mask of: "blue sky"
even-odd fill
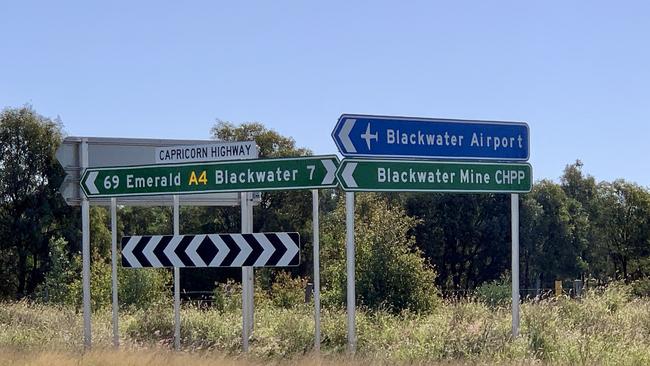
[[[42,115],[61,118],[69,135],[174,138],[207,138],[216,118],[234,122],[259,121],[320,154],[337,152],[329,134],[341,113],[361,113],[429,117],[527,121],[531,129],[531,160],[535,177],[557,179],[566,164],[582,158],[586,171],[603,181],[622,177],[650,187],[650,40],[650,3],[629,1],[466,1],[333,1],[187,2],[137,1],[122,2],[10,1],[0,5],[0,107],[31,105]]]

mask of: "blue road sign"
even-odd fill
[[[341,154],[348,157],[421,158],[440,159],[497,160],[512,161],[527,161],[529,157],[529,126],[522,122],[505,122],[399,117],[343,114],[339,119],[332,133],[333,138]]]

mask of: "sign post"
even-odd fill
[[[113,344],[115,348],[119,347],[119,331],[118,314],[119,310],[118,299],[118,288],[117,265],[117,207],[116,198],[111,198],[111,257],[112,291],[112,308]]]
[[[321,320],[320,295],[320,259],[319,222],[319,199],[318,190],[312,190],[312,213],[313,221],[312,225],[313,235],[313,260],[314,272],[313,277],[314,305],[315,327],[314,349],[317,353],[320,352],[321,334],[320,324]]]
[[[249,322],[250,326],[250,330],[251,336],[254,329],[254,266],[247,266],[249,269],[249,276],[248,280],[249,286],[249,306],[250,308],[249,312],[250,320]],[[248,228],[247,232],[250,233],[254,232],[253,220],[254,210],[252,203],[252,192],[247,192],[248,221]]]
[[[253,301],[254,295],[253,272],[252,266],[242,266],[242,326],[243,348],[244,352],[248,352],[248,347],[249,339],[252,333],[253,325],[253,318],[254,306]],[[241,201],[241,230],[242,234],[252,233],[252,207],[249,203],[249,193],[245,192],[240,193]]]
[[[176,264],[173,268],[174,278],[174,347],[176,351],[180,350],[180,269]],[[179,223],[180,210],[179,199],[178,195],[173,195],[173,231],[174,235],[179,235],[180,229],[180,221]]]
[[[354,230],[354,192],[346,192],[346,258],[347,280],[347,304],[348,326],[348,352],[352,354],[356,353],[356,327],[355,323],[356,309],[355,280],[355,253]]]
[[[519,271],[519,194],[511,194],[511,228],[512,252],[511,256],[512,276],[512,333],[513,337],[518,337],[519,333],[519,328],[520,316],[519,312],[520,306]]]
[[[82,279],[83,301],[84,339],[84,345],[87,350],[91,347],[91,305],[90,282],[90,214],[89,210],[90,208],[88,199],[84,197],[81,201],[82,221]],[[85,139],[81,143],[81,164],[82,170],[88,166],[88,145]]]

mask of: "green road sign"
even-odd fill
[[[527,163],[485,163],[402,160],[386,160],[344,159],[337,171],[337,176],[344,190],[349,191],[415,191],[438,192],[482,192],[521,193],[530,191],[532,182],[532,167]]]
[[[244,160],[218,162],[157,165],[87,169],[81,179],[80,184],[87,197],[143,196],[150,195],[206,193],[306,189],[332,188],[338,185],[335,175],[339,159],[334,155],[291,158]]]

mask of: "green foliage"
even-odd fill
[[[631,282],[631,293],[638,297],[650,297],[650,277],[644,277]]]
[[[447,193],[433,194],[414,193],[404,195],[404,207],[409,215],[419,219],[413,230],[417,246],[435,266],[438,276],[437,283],[443,288],[458,291],[467,291],[484,282],[498,279],[510,264],[508,240],[510,224],[509,211],[509,197],[505,195],[491,194],[451,194]]]
[[[385,199],[373,194],[357,194],[355,206],[356,280],[356,291],[359,303],[374,309],[385,308],[397,312],[407,309],[414,311],[429,311],[439,303],[437,291],[434,284],[436,274],[433,268],[428,264],[414,245],[414,238],[408,234],[418,221],[407,216],[402,208],[389,205]],[[323,221],[322,238],[323,247],[322,254],[324,266],[323,274],[324,292],[324,302],[344,304],[346,291],[345,272],[345,220],[344,203],[341,199],[338,207],[330,214],[326,215]]]
[[[38,297],[44,301],[59,304],[72,304],[76,303],[75,295],[70,288],[71,284],[78,278],[81,267],[80,256],[75,256],[69,257],[66,248],[68,244],[63,238],[53,240],[50,246],[50,257],[51,265],[43,283],[39,285],[38,292]]]
[[[132,307],[145,309],[149,307],[153,304],[169,304],[171,300],[171,292],[172,272],[168,269],[146,269],[142,270],[138,269],[119,268],[118,273],[118,296],[121,307]]]
[[[21,297],[31,294],[42,281],[49,265],[49,245],[51,238],[56,237],[55,231],[66,225],[60,219],[69,209],[63,205],[62,200],[55,194],[63,177],[63,171],[55,161],[54,154],[61,140],[61,123],[38,115],[30,106],[14,109],[6,109],[0,113],[0,252],[4,255],[10,255],[11,261],[0,267],[0,278],[5,278],[0,284],[0,292],[6,297]]]
[[[60,238],[53,241],[50,247],[50,269],[47,273],[43,282],[38,288],[37,293],[40,300],[56,304],[74,306],[80,309],[82,300],[81,257],[80,253],[70,253],[68,249],[69,245],[64,239]],[[109,307],[112,302],[111,281],[110,246],[110,232],[108,228],[108,214],[106,208],[92,207],[90,213],[90,222],[92,246],[91,277],[91,298],[93,310]],[[133,269],[123,268],[118,264],[118,297],[121,308],[134,307],[139,308],[149,306],[154,303],[163,302],[169,297],[169,285],[171,281],[171,272],[167,269]]]
[[[560,186],[547,180],[543,180],[535,185],[532,191],[522,202],[523,210],[522,214],[523,228],[521,232],[521,257],[524,286],[530,288],[536,279],[540,279],[546,286],[550,287],[555,279],[576,278],[587,269],[585,263],[583,254],[587,247],[587,235],[588,217],[581,204],[573,198],[567,196]]]
[[[310,155],[312,154],[310,150],[303,148],[297,148],[295,140],[290,137],[286,137],[281,135],[275,131],[267,128],[262,124],[257,122],[245,123],[237,126],[232,123],[224,121],[217,121],[211,132],[214,139],[225,141],[247,141],[254,140],[258,146],[260,158],[284,157]]]
[[[242,307],[242,290],[241,283],[234,282],[233,280],[229,280],[225,283],[215,283],[215,287],[213,291],[213,307],[220,311],[234,311]]]
[[[487,282],[477,287],[474,292],[474,296],[480,301],[491,307],[504,306],[509,305],[512,300],[512,292],[511,277],[508,275],[504,275],[498,280]]]
[[[613,264],[616,277],[627,280],[649,275],[648,260],[650,253],[650,194],[648,190],[637,185],[623,180],[618,180],[612,183],[602,183],[599,188],[600,212],[597,223],[602,232],[602,244]]]

